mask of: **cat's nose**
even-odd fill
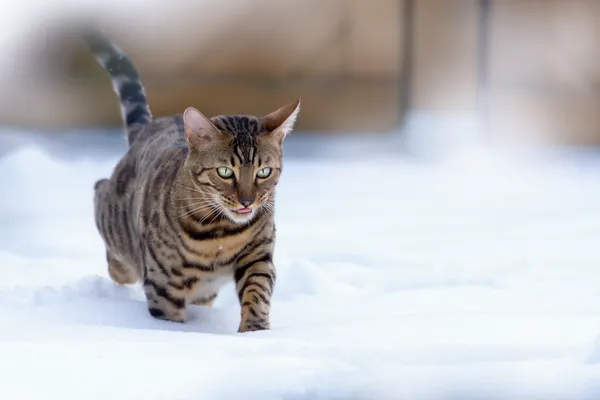
[[[245,207],[249,207],[255,200],[255,198],[253,197],[243,197],[245,198],[240,198],[240,203]]]

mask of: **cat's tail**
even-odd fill
[[[81,34],[98,63],[110,74],[114,91],[118,95],[121,108],[121,113],[125,126],[127,138],[129,145],[133,143],[137,134],[142,126],[152,121],[152,114],[146,96],[145,90],[138,73],[135,67],[127,55],[119,48],[98,31],[92,30],[87,30]]]

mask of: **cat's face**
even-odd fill
[[[213,214],[207,217],[207,222],[219,215],[225,216],[232,221],[238,223],[246,223],[252,219],[259,210],[272,213],[274,209],[274,190],[278,182],[282,169],[282,143],[285,136],[291,131],[299,110],[299,102],[289,104],[262,118],[247,116],[220,116],[209,120],[196,110],[191,108],[184,113],[187,140],[191,151],[186,164],[198,192],[201,192],[207,212]]]
[[[198,190],[202,191],[206,199],[212,206],[215,216],[219,211],[233,221],[241,223],[249,221],[261,207],[265,207],[268,212],[273,212],[273,194],[281,172],[282,158],[281,146],[259,137],[249,141],[224,140],[222,146],[217,146],[209,153],[191,153],[188,165],[193,165],[191,170],[195,184]]]

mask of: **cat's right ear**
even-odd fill
[[[224,135],[208,118],[199,111],[192,107],[188,107],[183,114],[186,140],[191,149],[202,150],[214,145],[218,141],[222,139]]]

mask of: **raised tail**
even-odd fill
[[[112,43],[107,38],[97,31],[88,31],[83,33],[83,38],[87,45],[99,64],[108,72],[111,78],[114,91],[118,95],[121,108],[121,113],[125,126],[128,144],[130,145],[134,142],[136,135],[140,130],[140,127],[152,121],[152,114],[147,101],[145,90],[138,73],[135,67],[127,55],[118,47]]]

